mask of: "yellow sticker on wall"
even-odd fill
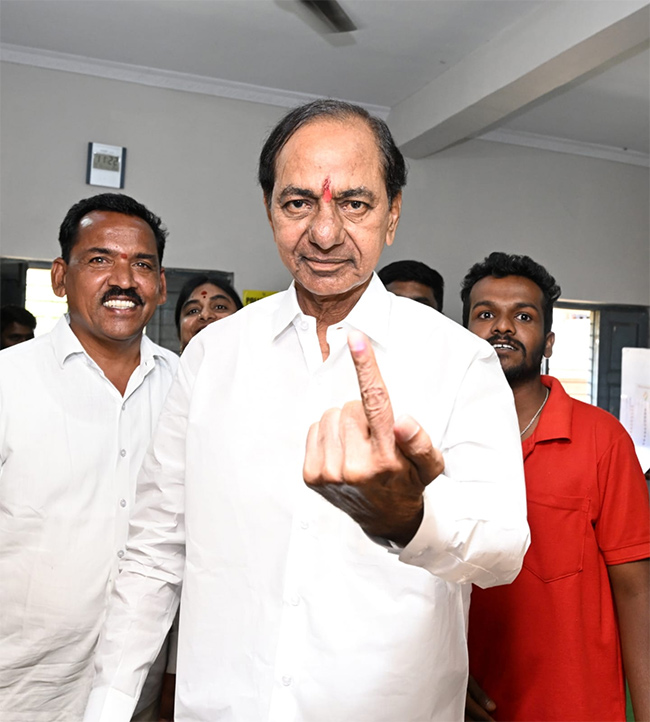
[[[246,306],[252,303],[268,296],[274,295],[277,291],[250,290],[249,290],[244,290],[242,296],[243,305]]]

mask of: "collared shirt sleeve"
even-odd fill
[[[130,523],[129,541],[117,581],[110,600],[106,619],[95,657],[96,676],[84,718],[84,722],[128,722],[134,710],[149,668],[159,651],[177,612],[185,558],[184,489],[185,465],[185,442],[188,410],[193,374],[189,364],[181,364],[160,417],[159,423],[139,476],[135,510]]]
[[[424,497],[424,519],[416,535],[400,554],[400,561],[424,568],[447,581],[458,583],[471,582],[483,588],[511,582],[519,573],[530,539],[526,516],[525,488],[521,447],[513,398],[496,356],[490,352],[478,354],[468,368],[454,405],[441,449],[445,462],[445,471],[428,485]]]
[[[607,419],[612,429],[610,433],[609,444],[602,444],[604,450],[597,463],[598,481],[601,505],[599,517],[595,527],[595,534],[606,563],[610,565],[626,563],[650,557],[650,524],[648,498],[648,488],[634,449],[633,441],[616,419]],[[606,424],[602,423],[594,433],[604,435],[603,428]]]

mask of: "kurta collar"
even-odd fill
[[[79,340],[71,329],[69,323],[69,314],[65,314],[57,323],[52,330],[51,335],[55,357],[60,366],[63,368],[65,361],[71,356],[75,354],[82,354],[86,356],[92,364],[97,365],[87,353]],[[158,353],[156,345],[144,334],[141,339],[140,352],[140,365],[144,365],[148,369],[152,368],[155,364],[155,360],[160,359],[167,362],[166,357],[162,354]]]
[[[389,331],[388,327],[390,315],[391,296],[374,272],[370,283],[360,299],[343,322],[367,335],[371,340],[380,345],[386,345]],[[305,316],[299,307],[294,283],[292,283],[273,314],[272,325],[273,338],[275,338],[287,328],[296,318]]]

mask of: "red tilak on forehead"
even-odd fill
[[[331,182],[328,176],[323,183],[323,198],[324,202],[329,203],[332,198],[330,187]]]
[[[201,295],[205,297],[206,295],[207,297],[207,291],[203,290],[205,291],[201,291]]]
[[[120,256],[122,259],[127,259],[128,257],[128,255],[124,253],[121,253]]]

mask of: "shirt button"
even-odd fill
[[[308,330],[309,326],[307,322],[306,321],[302,321],[300,325],[300,328],[304,331]]]
[[[122,508],[126,507],[127,503],[125,499],[121,499],[119,503]]]
[[[126,403],[123,403],[122,406],[122,407],[123,412],[126,408]]]
[[[120,451],[120,455],[121,457],[125,457],[126,455],[126,451],[125,449],[121,449]]]
[[[117,553],[118,558],[123,558],[125,551],[120,549]]]
[[[296,594],[297,595],[292,595],[290,602],[292,606],[299,606],[300,602],[300,597]]]
[[[308,522],[305,520],[304,520],[300,522],[300,528],[303,530],[307,530],[309,527],[309,522]]]
[[[282,679],[282,684],[285,686],[290,686],[292,682],[292,678],[289,676],[283,676]]]

